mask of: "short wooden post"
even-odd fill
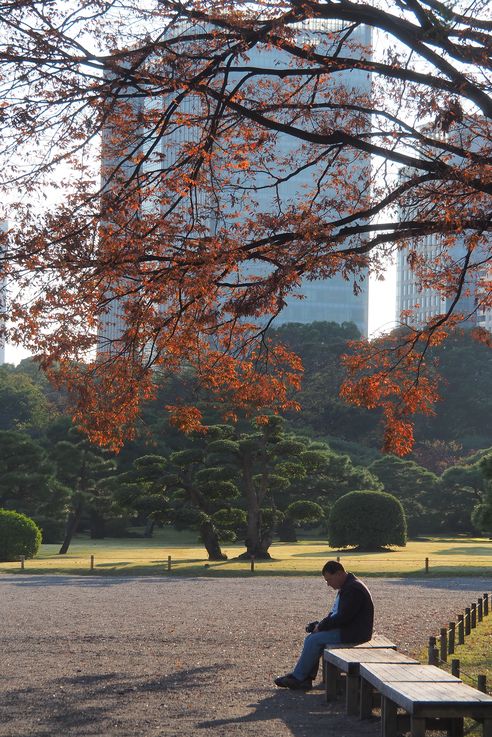
[[[170,572],[172,567],[172,560],[171,555],[168,555],[167,566],[167,571]]]
[[[486,675],[478,675],[477,680],[477,689],[483,693],[487,693],[487,687],[486,682],[487,678]]]
[[[340,562],[340,556],[337,556],[336,560],[338,561],[336,562]]]
[[[428,654],[428,663],[431,665],[437,665],[437,659],[436,655],[437,651],[436,646],[436,637],[434,636],[429,637]]]
[[[483,597],[483,612],[484,616],[488,616],[489,612],[489,594],[484,592]]]
[[[396,704],[386,697],[382,697],[382,706],[381,710],[382,724],[382,729],[381,733],[384,735],[388,735],[397,734],[397,724],[398,720],[397,715],[397,708]]]
[[[20,559],[21,570],[24,570],[25,566],[25,556],[21,554]]]
[[[479,597],[477,601],[477,617],[479,623],[483,620],[483,598]]]
[[[463,614],[459,614],[457,618],[458,620],[458,645],[460,645],[464,644],[464,616]]]
[[[458,659],[452,659],[451,664],[451,674],[459,679],[460,675],[460,660]]]
[[[455,634],[456,626],[455,622],[449,622],[448,645],[448,654],[450,655],[454,654],[455,650]]]
[[[468,606],[466,609],[465,607],[464,628],[465,626],[464,630],[465,636],[466,636],[470,635],[471,629],[471,610]]]
[[[425,559],[425,572],[426,574],[429,573],[429,559],[427,556]]]
[[[446,627],[440,629],[440,657],[441,661],[446,662],[448,653],[447,649],[448,647],[448,631]]]
[[[370,718],[372,714],[373,696],[373,688],[364,678],[360,678],[360,710],[359,715],[360,719],[365,719]]]
[[[471,616],[470,625],[472,629],[476,628],[477,624],[477,607],[475,603],[471,603]]]
[[[253,554],[251,557],[251,563],[250,568],[251,572],[254,572],[255,570],[255,557]]]
[[[94,555],[91,555],[90,558],[90,570],[93,571],[94,569]]]

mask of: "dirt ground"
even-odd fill
[[[381,731],[377,718],[364,722],[344,716],[341,704],[326,706],[320,685],[307,694],[275,688],[273,678],[291,670],[303,639],[305,623],[325,615],[334,597],[320,577],[204,578],[129,578],[38,576],[0,574],[0,737],[95,737],[191,737],[378,737]],[[467,579],[367,579],[376,604],[376,631],[391,638],[405,651],[415,655],[438,630],[490,587],[490,579]]]

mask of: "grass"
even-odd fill
[[[59,545],[43,545],[36,558],[26,561],[24,572],[60,574],[90,574],[90,555],[95,557],[94,573],[102,575],[169,575],[167,568],[168,555],[172,558],[172,575],[191,575],[224,576],[251,575],[249,561],[236,559],[244,550],[243,545],[225,545],[223,549],[228,556],[228,561],[208,562],[205,549],[197,544],[193,533],[179,533],[169,527],[158,531],[154,538],[92,540],[80,536],[75,539],[66,555],[58,556]],[[375,553],[365,553],[334,550],[321,540],[304,540],[294,544],[274,543],[270,549],[272,560],[255,562],[255,575],[319,575],[320,568],[325,561],[338,555],[349,570],[365,576],[412,576],[423,575],[425,571],[425,558],[429,559],[429,576],[492,575],[492,541],[485,538],[436,538],[409,542],[406,547]],[[0,563],[0,573],[22,573],[19,562]]]
[[[465,684],[477,688],[477,680],[479,675],[486,675],[487,693],[492,694],[492,611],[481,622],[477,622],[477,627],[471,630],[471,634],[465,637],[465,644],[456,646],[454,654],[448,656],[447,664],[440,665],[450,672],[452,659],[460,659],[460,677]],[[465,733],[471,737],[480,737],[482,733],[481,728],[472,719],[465,719]],[[419,657],[423,662],[427,662],[427,652],[423,650]]]
[[[492,691],[492,616],[490,613],[483,621],[477,624],[477,628],[472,630],[470,635],[466,637],[464,645],[456,647],[454,655],[449,657],[460,659],[460,677],[464,682],[476,687],[478,675],[485,675],[487,679],[487,689],[490,694]]]

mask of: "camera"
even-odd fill
[[[315,621],[308,624],[305,629],[307,633],[311,633],[313,632],[315,628],[319,623],[318,621]]]

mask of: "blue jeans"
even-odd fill
[[[297,680],[303,681],[309,678],[315,678],[318,670],[320,656],[321,656],[326,645],[331,644],[341,644],[341,634],[339,629],[329,630],[308,634],[304,641],[303,649],[301,654],[292,674]]]

